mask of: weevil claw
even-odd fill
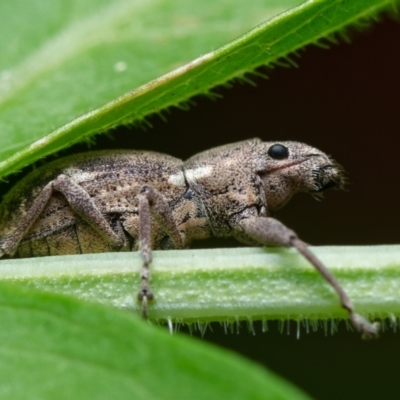
[[[138,293],[137,298],[138,300],[141,304],[142,312],[142,316],[144,319],[148,319],[148,302],[154,300],[154,294],[149,290],[143,290],[143,289]]]
[[[148,319],[148,300],[146,295],[142,295],[141,304],[142,302],[142,315],[143,319]]]
[[[356,313],[350,313],[350,321],[353,327],[362,334],[362,338],[366,340],[376,339],[379,337],[380,325],[377,321],[372,323],[362,316]]]

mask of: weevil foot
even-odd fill
[[[139,302],[141,302],[142,314],[143,319],[148,319],[148,305],[149,301],[153,301],[154,299],[154,294],[147,288],[148,289],[143,289],[139,292],[137,297]]]
[[[352,325],[356,330],[362,334],[362,338],[366,340],[375,339],[379,338],[380,325],[378,322],[370,323],[367,319],[360,315],[356,313],[350,313],[350,321]]]

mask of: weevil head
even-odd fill
[[[333,160],[326,154],[315,148],[299,142],[281,141],[283,142],[264,142],[264,156],[258,168],[258,173],[261,179],[265,194],[267,207],[269,211],[274,211],[285,205],[295,193],[302,192],[307,192],[315,196],[321,196],[322,192],[330,188],[343,189],[344,183],[344,172],[340,165]]]

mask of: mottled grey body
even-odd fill
[[[328,156],[313,147],[297,142],[262,142],[257,138],[212,149],[196,155],[185,162],[163,154],[135,151],[104,151],[77,155],[56,161],[33,172],[20,182],[5,198],[0,208],[0,255],[27,257],[34,256],[140,250],[143,259],[142,284],[138,297],[143,305],[143,315],[147,315],[148,301],[154,298],[149,285],[149,267],[152,249],[167,249],[187,247],[191,241],[212,236],[233,236],[243,242],[250,244],[293,246],[311,262],[338,293],[343,307],[348,310],[352,324],[366,336],[374,336],[378,329],[354,312],[351,302],[336,280],[325,267],[309,250],[296,234],[271,216],[273,212],[286,204],[295,193],[303,191],[317,194],[330,187],[342,188],[343,180],[341,170]]]
[[[139,221],[138,210],[140,189],[144,186],[151,186],[161,193],[171,210],[174,222],[182,237],[183,247],[188,246],[192,240],[216,236],[233,236],[250,244],[257,244],[254,240],[246,236],[238,227],[241,220],[251,217],[266,216],[284,204],[295,192],[303,189],[304,182],[289,182],[289,190],[281,176],[277,176],[277,181],[264,179],[268,186],[263,185],[262,176],[275,164],[281,164],[282,160],[274,160],[266,154],[272,143],[264,143],[256,139],[220,147],[198,154],[185,162],[164,154],[136,151],[106,151],[85,153],[55,161],[33,172],[20,182],[5,198],[0,208],[0,248],[7,254],[20,257],[139,250]],[[13,233],[45,186],[61,175],[65,175],[84,190],[118,236],[123,239],[122,245],[113,245],[75,211],[71,207],[64,194],[54,190],[43,211],[23,237],[17,247],[10,249],[8,238]],[[161,227],[153,219],[151,229],[151,249],[171,249],[177,247]],[[326,181],[334,177],[339,183],[340,177],[339,172],[330,169]],[[300,144],[293,142],[280,142],[292,147],[294,151]],[[265,189],[271,194],[267,205]],[[333,165],[331,161],[325,156],[325,164]],[[317,192],[319,188],[311,186]]]

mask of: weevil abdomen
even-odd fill
[[[15,230],[45,186],[63,174],[85,191],[115,232],[124,239],[124,244],[117,249],[109,243],[73,209],[62,193],[54,191],[48,201],[46,206],[19,244],[14,257],[24,257],[66,254],[92,253],[118,250],[123,251],[138,250],[139,232],[138,203],[140,189],[145,185],[150,185],[160,192],[173,211],[173,217],[182,234],[185,246],[192,239],[207,235],[207,222],[184,177],[182,161],[167,155],[149,152],[129,151],[101,151],[81,154],[56,161],[36,170],[16,185],[5,198],[0,209],[0,236],[3,242]],[[152,223],[152,245],[154,249],[174,248],[173,244],[158,224]]]

